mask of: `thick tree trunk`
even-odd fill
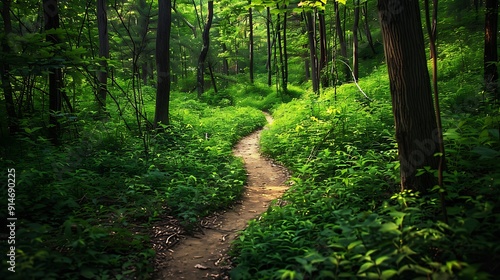
[[[318,63],[316,51],[316,43],[315,28],[315,24],[312,13],[311,11],[306,11],[306,20],[307,28],[309,43],[310,58],[311,70],[311,78],[314,92],[317,93],[319,92],[319,82],[318,67]]]
[[[251,0],[248,0],[249,6],[248,10],[249,14],[249,42],[249,67],[250,83],[254,84],[254,46],[253,25],[253,18],[251,4]]]
[[[99,58],[100,68],[97,73],[98,87],[98,93],[97,95],[98,103],[101,113],[105,113],[106,109],[107,81],[108,77],[108,66],[107,59],[109,59],[109,41],[107,21],[107,9],[106,0],[98,0],[97,5],[98,26],[99,40]]]
[[[13,134],[19,131],[18,117],[16,112],[14,103],[12,86],[10,80],[10,66],[8,62],[4,61],[1,66],[0,72],[2,83],[2,89],[3,89],[6,106],[6,110],[8,118],[8,125],[9,133]],[[1,14],[3,19],[4,27],[4,35],[1,39],[2,50],[5,54],[9,54],[11,50],[7,40],[8,40],[8,36],[12,31],[12,27],[10,13],[10,8],[11,0],[3,0]]]
[[[436,170],[438,166],[438,158],[434,156],[438,149],[439,140],[437,136],[436,118],[433,105],[429,74],[427,64],[418,0],[378,0],[378,7],[384,44],[384,50],[388,69],[396,134],[400,164],[401,184],[402,189],[410,189],[425,193],[435,185],[436,181],[432,174],[424,174],[416,177],[417,170],[427,165]]]
[[[198,98],[202,95],[204,91],[204,74],[205,64],[206,58],[208,54],[210,41],[209,34],[212,23],[213,17],[213,1],[208,1],[208,13],[207,22],[204,28],[202,36],[203,40],[203,45],[198,61],[197,78],[197,82]]]
[[[158,18],[158,22],[156,44],[157,83],[157,88],[156,101],[154,125],[156,129],[160,124],[169,125],[169,110],[170,88],[170,49],[169,51],[170,43],[171,21],[171,0],[159,0]]]
[[[55,67],[49,70],[49,110],[50,114],[49,121],[49,138],[54,145],[59,144],[60,132],[60,124],[57,118],[57,114],[62,110],[62,97],[61,93],[62,83],[62,73],[61,68]],[[44,0],[43,2],[45,25],[45,30],[58,29],[59,27],[59,17],[57,0]],[[47,41],[54,45],[59,43],[59,37],[55,34],[49,34],[45,36]]]
[[[498,0],[486,0],[485,7],[486,7],[485,24],[485,31],[484,54],[484,77],[485,87],[486,91],[490,93],[498,100],[498,72],[497,68],[498,56],[497,36],[498,28]]]

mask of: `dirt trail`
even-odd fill
[[[224,262],[227,258],[226,254],[232,241],[237,237],[237,233],[245,228],[248,221],[256,217],[266,211],[271,201],[281,196],[286,189],[284,184],[288,177],[285,169],[260,155],[259,150],[259,138],[262,130],[259,130],[244,138],[235,146],[233,151],[235,155],[243,158],[248,175],[248,182],[242,200],[233,207],[215,218],[208,228],[203,228],[204,234],[198,234],[194,236],[183,236],[178,244],[165,255],[168,260],[162,260],[163,264],[156,273],[156,279],[185,279],[189,280],[204,279],[225,279],[225,273],[230,267]],[[272,122],[271,116],[266,115],[268,122]]]

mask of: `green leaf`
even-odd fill
[[[388,256],[382,256],[380,257],[375,260],[375,264],[378,265],[379,265],[385,261],[386,260],[391,258]]]
[[[382,273],[380,278],[383,279],[388,279],[397,274],[397,271],[393,269],[387,269],[389,270],[384,270]]]
[[[364,263],[360,268],[358,272],[358,275],[364,272],[374,266],[374,263],[372,262],[366,262],[368,263]]]
[[[400,234],[400,230],[399,232],[398,227],[394,222],[390,222],[382,224],[381,229],[380,227],[380,232],[384,232],[383,233],[387,232],[391,232],[395,233]]]

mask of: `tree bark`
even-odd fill
[[[429,166],[434,169],[438,169],[438,158],[434,156],[438,149],[439,140],[436,134],[437,130],[436,119],[432,99],[432,94],[425,50],[418,0],[378,0],[378,7],[384,44],[384,49],[388,70],[398,149],[400,163],[401,185],[402,190],[411,189],[425,194],[431,188],[435,185],[436,181],[433,175],[427,173],[416,177],[417,169]]]
[[[213,17],[213,1],[208,1],[208,12],[207,21],[204,28],[202,36],[203,40],[203,46],[198,60],[197,79],[197,83],[198,97],[201,97],[204,91],[204,75],[205,63],[206,59],[209,49],[210,41],[209,34],[212,23]]]
[[[329,81],[326,69],[327,63],[327,40],[326,27],[325,12],[323,11],[319,11],[318,14],[319,25],[320,43],[320,48],[319,69],[319,73],[318,73],[321,77],[321,83],[323,88],[325,88],[329,86]]]
[[[498,57],[497,38],[498,26],[498,0],[486,0],[485,6],[486,10],[485,19],[485,31],[484,54],[484,77],[485,87],[486,91],[490,93],[498,100],[498,71],[497,67]]]
[[[369,25],[368,12],[368,1],[366,1],[363,6],[362,8],[362,12],[364,19],[364,26],[366,37],[373,54],[376,54],[376,50],[374,45],[373,40],[370,29]]]
[[[267,48],[267,81],[269,88],[272,84],[272,72],[271,61],[272,53],[271,34],[270,25],[272,18],[271,19],[270,7],[266,7],[266,18]]]
[[[354,3],[355,7],[354,8],[354,12],[353,35],[353,77],[355,81],[357,81],[359,77],[359,71],[358,50],[358,37],[359,19],[360,15],[359,0],[355,0]]]
[[[57,116],[60,112],[62,108],[62,97],[61,93],[62,83],[62,72],[60,67],[53,67],[49,73],[49,138],[54,145],[59,145],[60,132],[61,128]],[[59,17],[57,0],[44,0],[43,2],[45,26],[46,31],[59,28]],[[47,34],[45,39],[53,45],[60,43],[59,42],[59,37],[55,34]]]
[[[169,125],[169,111],[170,89],[170,50],[171,16],[171,0],[159,0],[158,21],[156,44],[157,83],[156,103],[154,125],[157,129],[160,123],[165,125]]]
[[[341,59],[346,61],[347,57],[347,45],[342,27],[341,22],[340,14],[339,5],[337,1],[335,1],[334,4],[336,22],[335,24],[336,28],[336,32],[339,39]],[[348,81],[350,78],[350,72],[349,67],[345,65],[344,70],[345,68],[345,76]]]
[[[254,45],[253,24],[253,18],[251,4],[251,0],[248,0],[249,8],[248,7],[249,17],[249,67],[250,83],[254,84]]]
[[[97,73],[98,87],[98,93],[97,95],[98,103],[101,113],[105,113],[106,109],[107,81],[108,77],[108,65],[107,61],[109,58],[109,41],[107,21],[107,9],[106,0],[98,0],[97,3],[98,28],[99,38],[99,60],[100,68]]]
[[[19,127],[17,114],[15,108],[12,86],[10,80],[10,66],[7,61],[3,60],[0,71],[2,83],[2,88],[4,92],[4,96],[6,105],[6,110],[8,118],[8,129],[10,134],[13,134],[19,131]],[[12,27],[10,13],[10,8],[11,0],[3,0],[1,14],[3,19],[4,27],[4,35],[1,39],[1,44],[4,55],[8,55],[11,51],[11,49],[8,43],[8,36],[12,31]]]
[[[314,92],[317,93],[319,92],[319,82],[318,67],[318,63],[316,49],[315,23],[314,22],[313,16],[311,11],[306,11],[306,20],[307,28],[309,43],[310,56],[311,72],[311,78]]]

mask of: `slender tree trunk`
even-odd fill
[[[107,21],[107,9],[106,0],[98,0],[97,5],[98,24],[99,42],[99,58],[100,68],[97,73],[98,87],[98,92],[97,96],[98,102],[99,107],[102,114],[106,111],[107,79],[108,79],[108,65],[107,61],[109,58],[109,41]]]
[[[281,84],[283,89],[287,88],[286,87],[284,83],[284,59],[282,42],[281,31],[281,18],[280,13],[278,13],[277,18],[276,30],[277,36],[277,40],[279,52],[279,61],[281,77]],[[280,10],[280,6],[278,3],[276,7],[279,11]]]
[[[249,8],[248,7],[249,17],[249,32],[250,30],[249,39],[249,67],[250,83],[254,84],[254,46],[253,25],[253,17],[251,5],[251,0],[248,0]]]
[[[357,81],[359,77],[359,71],[358,50],[358,39],[359,19],[360,15],[359,0],[354,0],[354,16],[353,31],[352,29],[353,35],[353,77],[355,81]]]
[[[288,62],[287,41],[287,14],[286,10],[287,8],[285,4],[284,8],[285,10],[283,18],[283,29],[282,27],[283,35],[283,69],[282,76],[283,90],[286,94],[287,90],[288,84]]]
[[[18,117],[16,112],[14,103],[12,86],[10,80],[10,66],[8,62],[4,60],[1,66],[0,72],[1,76],[2,84],[6,106],[6,110],[8,118],[8,125],[9,133],[13,134],[19,131]],[[1,40],[2,51],[8,55],[11,51],[10,47],[8,43],[8,36],[12,31],[12,27],[10,13],[10,8],[11,0],[3,0],[1,14],[3,19],[4,27],[4,34]]]
[[[484,77],[485,87],[486,91],[490,93],[498,100],[498,72],[497,68],[498,56],[497,36],[498,30],[498,0],[486,0],[485,7],[486,7],[485,24],[485,31],[484,54]]]
[[[378,7],[384,44],[384,50],[388,69],[393,110],[400,163],[401,183],[401,188],[415,190],[425,194],[435,185],[436,181],[433,175],[426,173],[420,176],[416,176],[418,170],[428,165],[433,169],[438,169],[438,158],[433,155],[439,150],[437,149],[439,140],[436,136],[437,127],[435,114],[432,99],[432,94],[425,50],[419,5],[418,0],[378,0]]]
[[[160,123],[165,125],[169,125],[169,111],[170,89],[170,50],[171,16],[171,0],[159,0],[158,18],[158,22],[156,44],[157,83],[156,103],[154,125],[157,129]]]
[[[222,70],[224,75],[229,75],[229,66],[227,57],[224,56],[223,61],[223,68]],[[225,54],[227,51],[227,47],[225,43],[222,43],[222,50]]]
[[[337,1],[334,2],[334,6],[336,17],[336,22],[335,24],[336,28],[336,32],[339,39],[340,49],[341,59],[345,61],[346,59],[347,61],[347,44],[345,39],[344,32],[342,28],[340,14],[339,5]],[[345,66],[345,71],[346,79],[349,80],[350,74],[350,72],[349,67]]]
[[[318,66],[316,50],[315,24],[312,13],[311,11],[306,11],[306,20],[307,28],[309,43],[310,56],[311,72],[311,78],[314,92],[317,93],[319,92],[319,85]]]
[[[62,83],[62,72],[60,67],[53,67],[49,73],[49,110],[50,114],[49,119],[49,138],[54,145],[59,144],[60,132],[60,124],[57,118],[57,114],[62,110],[62,97],[61,93]],[[46,31],[59,28],[59,17],[57,0],[44,0],[43,3],[44,10],[45,28]],[[59,42],[59,37],[55,34],[48,34],[45,39],[53,45],[60,43]]]
[[[363,6],[362,8],[362,12],[364,19],[364,28],[368,43],[374,55],[375,53],[376,55],[376,50],[374,45],[373,40],[370,29],[369,25],[368,12],[368,1],[365,1]]]
[[[319,13],[318,11],[319,28],[320,40],[319,39],[320,45],[320,50],[319,69],[319,73],[318,73],[321,77],[321,83],[323,88],[325,88],[329,86],[329,79],[328,77],[326,68],[327,64],[327,43],[326,24],[325,15],[324,11],[320,11]]]
[[[272,18],[271,19],[270,7],[266,7],[266,18],[267,48],[267,81],[269,88],[272,84],[272,75],[271,56],[272,58],[271,33],[270,26]]]
[[[212,23],[213,17],[213,1],[208,1],[208,15],[206,24],[204,28],[202,36],[203,40],[203,45],[198,61],[197,77],[198,97],[201,97],[204,91],[204,75],[205,63],[209,48],[210,41],[209,34]]]

